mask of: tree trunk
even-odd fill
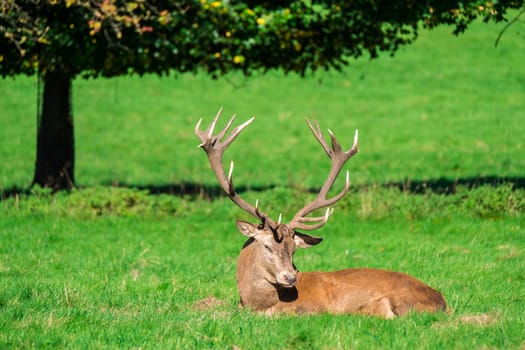
[[[74,188],[74,133],[71,103],[72,78],[63,72],[57,71],[45,73],[43,80],[44,85],[38,121],[37,142],[37,152],[34,178],[32,185],[36,184],[57,190]]]

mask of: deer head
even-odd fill
[[[253,245],[254,249],[251,257],[247,260],[251,261],[257,271],[262,274],[264,279],[271,284],[278,287],[290,288],[295,285],[297,271],[293,262],[293,255],[297,247],[307,248],[319,244],[322,239],[298,232],[283,224],[279,225],[276,230],[237,219],[237,225],[238,229],[241,233],[249,238],[245,246]]]
[[[201,142],[200,146],[207,154],[211,167],[224,191],[235,204],[258,220],[258,224],[254,224],[244,221],[237,221],[237,226],[240,232],[249,238],[245,245],[245,250],[250,252],[246,269],[247,273],[260,275],[269,283],[277,287],[290,288],[295,285],[297,271],[293,263],[293,255],[297,247],[306,248],[319,244],[322,239],[299,232],[298,230],[316,230],[323,226],[333,213],[332,205],[342,199],[349,189],[349,173],[346,171],[346,180],[344,188],[334,196],[328,197],[329,191],[347,160],[358,152],[358,133],[356,129],[353,146],[347,151],[342,150],[333,133],[329,130],[331,145],[326,141],[317,122],[307,120],[308,126],[331,160],[331,167],[326,180],[316,197],[297,212],[289,223],[281,223],[281,215],[276,222],[260,209],[258,199],[253,207],[240,197],[235,190],[233,183],[233,161],[231,165],[227,176],[222,163],[223,154],[226,149],[236,138],[254,119],[253,117],[244,123],[234,128],[230,134],[223,140],[233,123],[235,116],[230,119],[224,129],[214,135],[214,130],[223,109],[220,109],[210,126],[205,130],[200,130],[202,119],[196,124],[195,132]],[[310,216],[313,212],[326,207],[324,215],[318,216]],[[238,267],[238,275],[245,272]]]

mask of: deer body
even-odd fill
[[[302,272],[296,271],[292,258],[296,243],[293,238],[284,234],[281,243],[272,244],[273,233],[263,231],[249,223],[238,221],[237,225],[242,233],[251,237],[241,251],[237,265],[237,285],[242,305],[266,314],[283,313],[301,314],[306,313],[342,313],[363,314],[388,318],[404,315],[410,311],[431,312],[447,309],[446,301],[440,293],[415,278],[403,273],[371,268],[357,268],[328,272]],[[306,247],[316,244],[320,241],[310,241],[308,246],[301,242],[299,246]],[[276,267],[275,260],[279,260],[281,264]],[[279,259],[273,259],[276,251]]]
[[[237,285],[240,295],[241,305],[266,314],[283,313],[344,313],[363,314],[389,318],[406,314],[412,310],[418,312],[433,312],[447,309],[446,301],[440,293],[413,277],[402,273],[378,269],[362,268],[347,269],[331,272],[298,272],[293,262],[293,256],[297,248],[308,248],[319,244],[322,239],[299,232],[298,230],[316,230],[324,225],[333,212],[330,207],[345,196],[349,188],[349,177],[347,171],[345,187],[334,197],[328,197],[329,191],[347,160],[358,152],[358,135],[356,130],[353,146],[347,152],[343,150],[330,130],[331,145],[325,140],[318,124],[308,122],[308,126],[331,160],[331,168],[326,180],[316,197],[297,212],[291,221],[286,224],[281,223],[281,218],[276,222],[268,215],[260,210],[258,200],[254,207],[241,198],[235,191],[233,184],[233,162],[227,177],[222,164],[223,151],[232,143],[242,130],[252,122],[253,118],[235,128],[226,139],[222,140],[234,120],[233,116],[224,129],[215,136],[213,131],[221,113],[220,109],[208,130],[200,131],[200,120],[194,130],[202,143],[198,146],[204,149],[220,185],[231,200],[242,209],[259,220],[259,224],[238,220],[237,227],[241,233],[249,238],[241,251],[237,266]],[[328,208],[323,216],[309,216],[320,208]]]
[[[441,293],[429,287],[422,282],[406,274],[386,270],[363,268],[355,268],[329,272],[297,272],[297,284],[291,288],[279,288],[265,281],[253,281],[253,279],[239,280],[237,283],[241,297],[241,304],[254,310],[268,314],[283,313],[302,314],[306,313],[361,314],[386,318],[391,318],[404,315],[410,311],[425,312],[447,311],[447,305]],[[372,279],[381,282],[371,284]]]
[[[298,272],[296,286],[289,288],[280,288],[264,280],[255,280],[253,275],[245,279],[239,278],[237,282],[242,305],[251,309],[271,315],[277,313],[285,313],[302,314],[306,313],[361,314],[386,318],[391,318],[404,315],[410,311],[424,312],[447,311],[447,305],[441,293],[410,276],[402,273],[378,269],[364,268],[355,268],[329,272]]]

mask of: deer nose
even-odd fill
[[[286,279],[288,283],[292,286],[295,285],[296,281],[296,276],[294,275],[289,275],[291,276],[286,276]]]
[[[297,281],[295,273],[289,272],[282,272],[278,275],[277,282],[277,283],[283,287],[287,287],[288,288],[293,287],[296,283]]]

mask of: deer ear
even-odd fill
[[[254,237],[257,233],[257,225],[241,220],[237,220],[236,223],[237,227],[241,234],[242,234],[248,237]]]
[[[298,247],[307,248],[314,246],[318,244],[322,241],[322,238],[316,237],[301,233],[296,231],[294,236],[294,240],[296,244]]]

